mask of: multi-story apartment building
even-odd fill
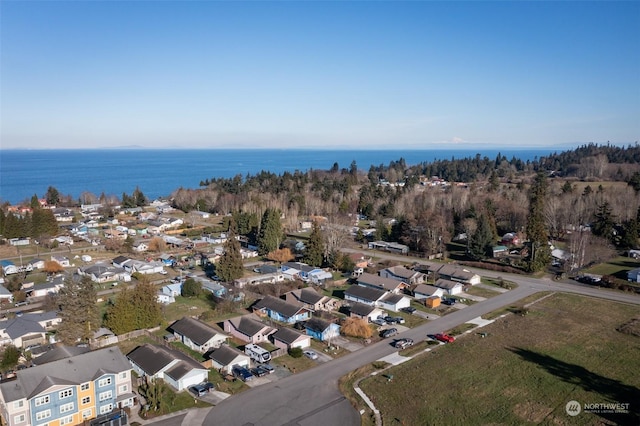
[[[131,365],[118,348],[110,347],[65,358],[18,371],[16,380],[0,383],[0,413],[6,426],[57,426],[81,424],[85,421],[134,404],[134,396],[131,375]]]

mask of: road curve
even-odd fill
[[[269,384],[257,387],[225,400],[211,410],[204,421],[203,425],[253,425],[258,426],[291,425],[311,426],[332,424],[351,425],[360,425],[360,416],[339,391],[337,385],[338,379],[349,372],[394,352],[388,341],[382,341],[343,357]],[[520,276],[507,277],[518,284],[517,288],[421,325],[402,333],[399,337],[408,337],[418,341],[423,340],[427,334],[432,334],[453,328],[472,319],[503,307],[511,305],[523,298],[541,291],[555,291],[572,293],[625,303],[640,305],[640,296],[570,283],[561,283]]]

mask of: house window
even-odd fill
[[[83,405],[89,404],[91,401],[91,397],[89,396],[87,396],[82,398],[81,403]]]
[[[113,408],[113,404],[108,404],[106,405],[101,407],[100,410],[100,414],[105,414],[111,412]]]
[[[127,392],[128,390],[128,385],[126,384],[119,386],[119,393],[122,394]]]
[[[46,419],[50,417],[51,417],[51,410],[47,409],[49,410],[46,410],[39,412],[36,413],[36,420],[38,421]]]
[[[73,395],[73,390],[74,389],[70,388],[59,392],[59,399],[63,399],[69,397]]]
[[[112,391],[105,391],[107,392],[100,393],[99,396],[99,401],[101,402],[112,398]]]
[[[49,395],[48,395],[38,398],[35,399],[35,406],[37,407],[42,405],[47,404],[50,402],[50,398]]]
[[[68,403],[60,406],[60,412],[61,414],[64,413],[75,410],[74,409],[74,403]]]
[[[86,419],[88,419],[92,417],[92,410],[90,409],[86,410],[85,409],[82,413],[82,416],[83,420]]]
[[[120,376],[121,379],[126,379],[128,374],[128,372],[126,371],[122,372],[121,372],[119,376]]]
[[[105,386],[110,385],[112,381],[111,378],[112,377],[105,377],[107,378],[100,379],[98,383],[98,386],[101,387]]]
[[[73,423],[73,416],[72,415],[65,417],[61,419],[60,420],[60,425],[68,425]]]
[[[90,383],[86,382],[88,383],[83,383],[80,388],[81,391],[84,391],[89,390],[90,386]]]
[[[18,400],[20,401],[15,401],[13,405],[15,409],[22,408],[24,404],[24,400]]]
[[[26,419],[25,414],[21,414],[19,415],[14,417],[14,424],[18,424],[24,422],[25,422]]]

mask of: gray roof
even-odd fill
[[[312,318],[305,322],[305,328],[313,331],[320,332],[324,332],[331,324],[330,322],[323,320],[319,318]]]
[[[273,334],[273,338],[281,341],[289,345],[293,343],[301,337],[305,336],[304,335],[290,328],[283,327],[279,329]]]
[[[177,377],[169,376],[178,379],[183,375],[178,375],[180,371],[190,371],[195,368],[200,369],[204,368],[200,363],[181,352],[176,350],[170,349],[166,347],[157,345],[145,344],[136,348],[126,355],[127,357],[149,375],[152,376],[166,367],[175,360],[178,360],[186,366],[182,366],[187,370],[179,370],[173,365],[168,371],[173,370],[173,374],[177,374]]]
[[[386,269],[387,271],[394,275],[405,279],[409,279],[417,273],[416,271],[407,268],[403,266],[395,266],[387,268]]]
[[[300,289],[298,293],[297,291],[298,298],[301,302],[313,305],[321,301],[325,296],[318,293],[315,289],[310,287]]]
[[[350,308],[350,312],[356,315],[364,317],[369,315],[376,309],[378,309],[376,307],[372,305],[368,305],[361,303],[356,302],[352,304]]]
[[[32,359],[32,362],[37,365],[40,365],[76,356],[90,351],[89,347],[63,346],[58,346],[50,350],[39,356]]]
[[[357,285],[352,285],[344,291],[345,295],[350,295],[357,298],[367,300],[373,302],[377,301],[384,296],[387,292],[379,289]]]
[[[0,391],[5,402],[13,401],[25,398],[30,399],[54,385],[78,385],[98,378],[106,373],[115,374],[130,370],[131,366],[127,360],[117,347],[110,347],[51,362],[30,368],[18,371],[16,380],[0,384]]]
[[[280,314],[285,317],[292,317],[299,313],[300,311],[305,309],[302,304],[298,303],[291,303],[281,299],[268,295],[259,301],[254,305],[254,309],[265,309],[276,312]]]
[[[56,312],[46,312],[44,313],[26,313],[21,316],[10,319],[4,321],[0,321],[0,329],[3,329],[6,334],[12,339],[27,335],[31,333],[44,333],[46,330],[39,322],[55,319],[57,315]]]
[[[173,323],[168,329],[172,331],[188,338],[199,346],[203,345],[218,334],[222,334],[212,327],[196,319],[189,317],[183,317],[183,318]]]
[[[300,271],[306,272],[310,272],[317,268],[301,262],[287,262],[282,265],[287,267],[296,269]]]
[[[0,295],[9,296],[13,295],[12,294],[11,292],[7,290],[4,286],[0,285]]]
[[[249,336],[253,336],[268,326],[263,323],[259,321],[252,315],[244,315],[244,316],[233,318],[228,320],[235,328],[243,334]]]
[[[384,278],[379,276],[368,273],[362,273],[358,278],[358,285],[366,285],[373,286],[390,291],[395,290],[399,286],[404,283],[390,278]]]
[[[437,290],[438,292],[439,288],[431,285],[420,284],[416,286],[414,290],[414,294],[418,294],[416,293],[427,295],[433,295]]]
[[[219,348],[213,349],[204,354],[204,357],[215,361],[221,365],[226,366],[233,362],[239,355],[247,356],[238,350],[231,347],[223,343]]]
[[[462,286],[461,282],[452,281],[441,278],[436,281],[435,286],[441,288],[449,290],[454,288],[457,286]]]
[[[396,304],[402,300],[405,296],[398,294],[389,293],[381,300],[385,303],[392,304]]]

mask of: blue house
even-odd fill
[[[223,297],[227,294],[227,289],[222,285],[216,282],[214,282],[207,280],[203,280],[201,281],[203,290],[211,292],[214,296],[222,298]]]
[[[311,317],[311,311],[303,306],[301,303],[293,303],[271,296],[266,296],[253,306],[253,312],[260,316],[267,316],[272,319],[282,322],[289,323],[294,323],[307,320]]]
[[[285,262],[281,267],[281,271],[285,272],[290,269],[294,269],[299,271],[298,276],[305,282],[309,281],[314,274],[318,275],[325,272],[320,268],[311,266],[307,264],[300,262]]]
[[[313,318],[305,322],[306,334],[317,340],[322,341],[327,341],[340,335],[339,331],[340,327],[338,324],[328,322],[318,318]]]

